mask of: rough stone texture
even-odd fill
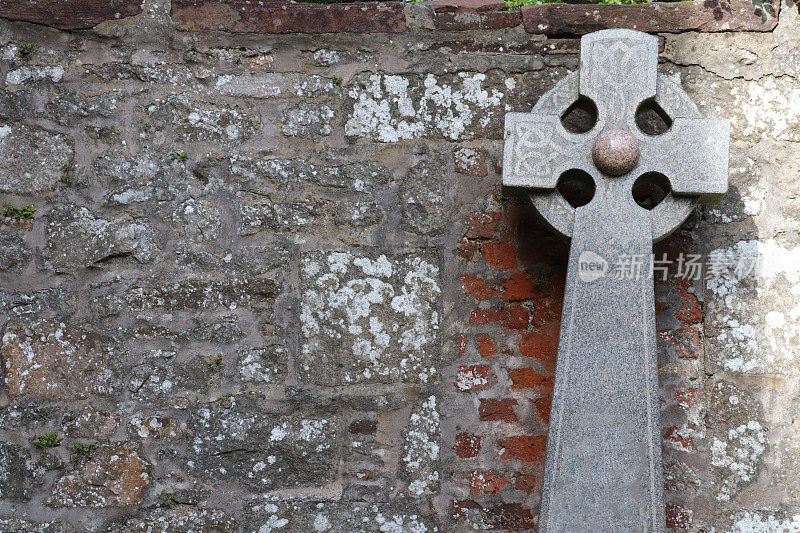
[[[11,20],[31,22],[65,30],[73,30],[91,28],[104,21],[129,17],[140,13],[142,9],[140,2],[127,0],[60,0],[44,4],[22,0],[7,0],[0,7],[0,17]]]
[[[141,502],[143,489],[150,483],[149,469],[151,465],[142,460],[138,453],[138,443],[123,443],[118,445],[108,445],[98,448],[89,459],[81,458],[74,470],[61,477],[55,484],[51,495],[47,502],[49,506],[60,507],[118,507],[134,505]]]
[[[313,34],[337,32],[364,33],[394,33],[404,31],[406,26],[403,5],[390,2],[355,3],[347,5],[297,5],[275,0],[255,5],[243,0],[178,0],[172,3],[172,15],[179,29],[193,31],[217,31],[271,33],[309,33]]]
[[[67,33],[19,22],[0,21],[0,129],[19,145],[0,160],[0,201],[37,208],[33,220],[0,219],[0,336],[17,333],[44,366],[32,369],[16,344],[3,344],[24,371],[45,377],[40,396],[0,386],[0,465],[0,530],[71,533],[78,531],[406,531],[535,530],[537,520],[568,247],[535,218],[530,204],[500,189],[502,120],[507,111],[528,112],[546,90],[578,66],[576,39],[527,34],[520,25],[519,12],[435,13],[427,6],[396,3],[409,16],[404,34],[260,35],[177,30],[166,3],[147,0],[139,16],[103,22],[90,31]],[[770,259],[755,277],[740,279],[723,263],[718,281],[658,280],[655,291],[667,525],[675,531],[790,531],[800,520],[800,446],[797,439],[796,319],[797,176],[800,171],[800,58],[797,6],[785,3],[774,31],[669,34],[662,37],[660,72],[690,93],[704,116],[730,119],[732,126],[731,188],[723,203],[701,210],[654,250],[657,256],[759,249]],[[316,278],[303,272],[306,257],[349,256],[348,274],[333,271],[316,292],[331,291],[341,297],[318,311],[337,320],[318,322],[350,343],[304,334],[303,305]],[[77,440],[109,449],[137,445],[124,455],[132,473],[151,464],[143,491],[110,493],[127,470],[72,457]],[[316,138],[285,135],[282,125],[289,109],[330,107],[329,134]],[[372,317],[382,323],[390,344],[380,352],[381,374],[362,377],[369,365],[351,350],[355,339],[373,342]],[[136,501],[120,508],[46,506],[57,482],[68,475],[74,501]],[[372,293],[360,281],[374,278],[386,292],[349,326],[348,304]],[[460,14],[487,21],[469,31],[434,31],[436,19]],[[385,256],[392,275],[368,275],[351,261]],[[392,299],[416,291],[421,302],[410,317],[392,308]],[[64,439],[58,448],[40,449],[31,440],[53,429]],[[402,334],[422,330],[427,345],[403,352]],[[301,351],[311,342],[338,350],[312,358]],[[425,262],[435,286],[415,276],[414,258]],[[494,31],[488,23],[494,15],[514,22]],[[36,45],[29,55],[19,51],[23,41]]]
[[[524,25],[527,32],[544,34],[550,36],[581,35],[604,29],[622,28],[654,33],[677,33],[689,31],[715,32],[736,31],[770,31],[775,27],[780,3],[776,0],[755,5],[748,1],[733,0],[725,3],[702,1],[691,1],[676,3],[657,3],[650,5],[624,5],[603,4],[577,8],[568,4],[547,4],[535,6],[523,6],[521,10]]]

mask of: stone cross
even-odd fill
[[[586,35],[581,40],[579,72],[569,74],[539,100],[532,112],[506,114],[503,185],[527,189],[537,211],[560,234],[572,238],[547,447],[539,528],[540,532],[661,531],[665,530],[654,309],[654,286],[651,274],[652,243],[668,235],[683,222],[698,202],[718,201],[727,191],[729,124],[726,120],[700,118],[699,110],[677,84],[657,72],[658,38],[637,31],[613,29]],[[583,206],[573,207],[556,189],[560,178],[577,176],[594,186],[593,198]],[[668,189],[663,200],[651,210],[640,206],[631,193],[637,180],[657,177]],[[560,119],[577,103],[596,109],[595,124],[587,133],[570,133]],[[637,125],[637,111],[648,105],[659,110],[670,129],[658,135],[645,134]]]

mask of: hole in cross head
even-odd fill
[[[595,191],[595,184],[593,179],[590,174],[582,170],[577,169],[573,169],[565,172],[561,175],[557,183],[556,189],[562,196],[574,209],[588,204],[593,198]]]
[[[635,182],[632,188],[632,194],[635,201],[639,206],[647,210],[651,210],[661,203],[670,191],[670,185],[667,177],[657,172],[648,172],[639,177]]]
[[[641,131],[646,134],[651,136],[660,135],[668,131],[671,127],[673,121],[654,99],[650,99],[642,103],[637,110],[635,117],[636,124]]]
[[[587,132],[591,130],[597,122],[598,114],[597,108],[592,100],[584,96],[580,96],[574,103],[570,105],[560,118],[562,124],[567,131],[578,134]]]

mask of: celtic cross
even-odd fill
[[[638,531],[663,531],[665,527],[658,399],[658,379],[655,346],[654,290],[651,272],[652,243],[668,235],[682,223],[698,203],[718,201],[727,191],[729,124],[725,120],[701,118],[698,109],[678,85],[657,72],[658,38],[634,30],[599,30],[581,38],[580,71],[569,74],[539,100],[531,113],[506,114],[503,185],[528,189],[534,207],[556,231],[571,239],[569,262],[547,447],[539,528],[539,532]],[[666,194],[658,205],[644,207],[635,201],[632,190],[643,180],[659,184]],[[561,119],[579,104],[590,111],[595,124],[586,132],[567,131]],[[556,187],[567,178],[582,182],[593,195],[588,203],[568,202]],[[667,131],[644,133],[637,124],[637,112],[647,108],[659,111]],[[623,264],[622,258],[640,258],[638,268],[612,274],[608,264]]]

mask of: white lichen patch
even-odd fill
[[[735,514],[731,517],[734,521],[731,528],[731,533],[800,533],[800,514],[784,517],[775,517],[778,513],[767,511],[743,511]]]
[[[416,497],[426,494],[433,494],[437,492],[439,484],[439,474],[437,468],[437,464],[439,456],[439,415],[435,396],[431,396],[412,412],[406,432],[402,456],[403,467],[409,481],[407,492]]]
[[[770,372],[797,373],[794,361],[800,344],[800,259],[800,247],[785,248],[773,240],[761,241],[741,241],[728,248],[715,250],[708,255],[718,266],[706,285],[709,292],[705,333],[713,348],[708,355],[710,361],[729,371],[743,373],[759,373]]]
[[[384,254],[376,257],[339,252],[310,254],[304,257],[301,270],[303,279],[302,288],[301,322],[302,342],[299,360],[301,378],[315,383],[336,384],[375,382],[428,382],[436,378],[435,364],[437,359],[439,322],[438,301],[440,293],[438,268],[427,259],[410,255],[389,260]]]
[[[223,75],[218,77],[215,83],[215,89],[224,95],[231,96],[261,98],[294,97],[314,97],[321,96],[331,91],[334,87],[331,79],[319,76],[312,76],[296,73],[262,73],[238,76],[232,75]]]
[[[759,422],[751,421],[728,430],[727,439],[714,438],[711,445],[711,464],[719,470],[723,471],[723,482],[717,489],[717,499],[721,501],[727,501],[731,498],[732,488],[738,483],[748,483],[752,481],[756,471],[758,460],[765,450],[766,432]]]
[[[749,81],[740,86],[732,87],[733,105],[729,108],[738,112],[732,119],[734,128],[740,130],[744,136],[767,136],[779,141],[800,141],[800,89],[791,77],[766,76],[757,81]]]
[[[459,73],[457,77],[449,77],[450,81],[428,74],[421,82],[415,78],[396,75],[373,74],[352,88],[347,95],[354,101],[352,114],[345,124],[345,134],[385,142],[392,142],[423,137],[442,137],[453,140],[467,139],[473,136],[474,130],[487,127],[495,116],[502,115],[504,93],[497,89],[484,89],[486,75],[481,73]]]
[[[34,82],[47,79],[54,83],[60,82],[62,80],[65,70],[63,66],[58,65],[56,66],[46,66],[30,67],[26,66],[10,71],[6,76],[6,83],[9,87],[23,84],[27,82]]]
[[[223,107],[211,104],[194,102],[186,94],[182,94],[169,98],[175,127],[175,132],[185,142],[207,141],[212,142],[239,142],[247,139],[256,129],[255,120],[239,110],[235,107]]]

